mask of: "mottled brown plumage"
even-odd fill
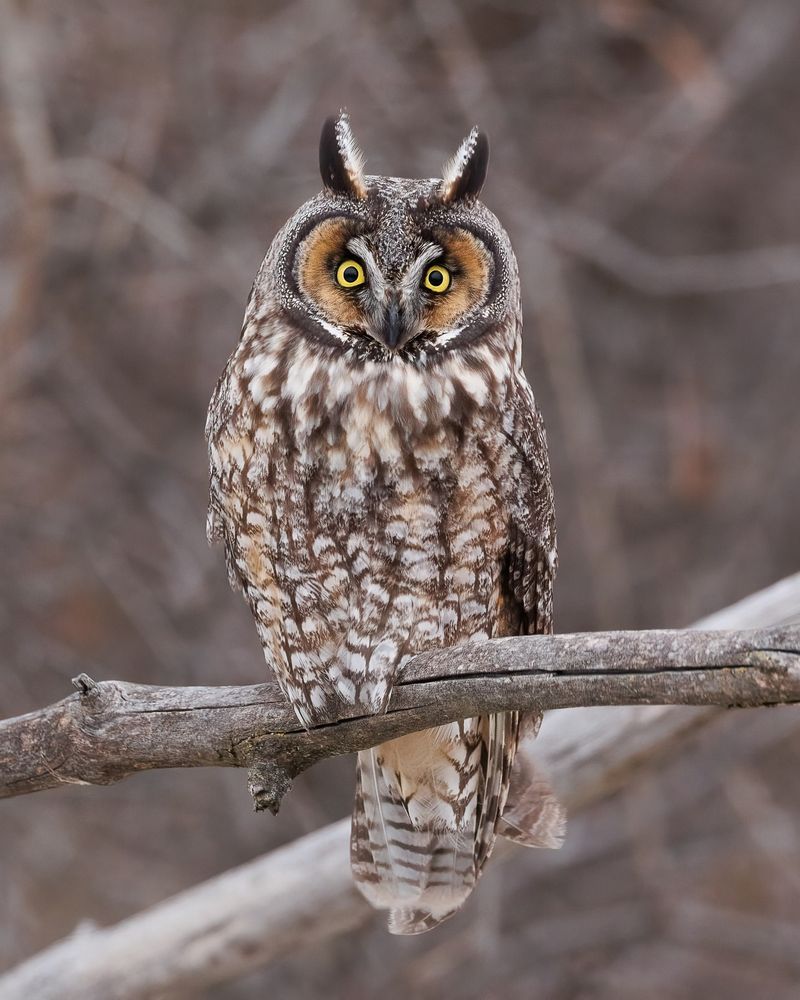
[[[323,128],[320,157],[325,190],[296,213],[276,237],[254,282],[240,341],[216,386],[207,424],[211,463],[209,536],[224,538],[231,582],[245,591],[267,659],[305,726],[331,720],[353,704],[375,713],[386,708],[396,676],[411,654],[444,645],[467,644],[499,636],[551,630],[556,555],[552,497],[544,430],[521,366],[519,284],[516,262],[505,230],[477,199],[489,157],[485,138],[474,129],[437,181],[366,176],[344,115]],[[555,844],[561,815],[541,777],[520,788],[503,821],[520,721],[516,713],[488,715],[400,739],[359,755],[351,859],[356,882],[373,905],[390,910],[390,929],[401,934],[425,930],[455,912],[472,889],[500,831],[523,843]]]

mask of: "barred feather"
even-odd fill
[[[507,713],[474,719],[407,737],[359,754],[357,787],[351,838],[351,864],[357,885],[375,907],[390,909],[389,929],[396,934],[412,934],[427,930],[454,914],[467,898],[493,849],[498,822],[506,795],[515,739],[515,713]]]

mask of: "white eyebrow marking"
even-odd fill
[[[443,248],[437,244],[429,243],[424,245],[417,257],[408,269],[401,280],[401,285],[403,292],[407,293],[416,288],[420,281],[423,270],[431,261],[441,256],[444,252]]]
[[[366,241],[360,236],[349,238],[346,245],[347,249],[353,253],[361,257],[366,261],[368,260],[375,264],[374,257]]]
[[[363,260],[366,266],[370,285],[376,296],[383,296],[385,289],[385,279],[366,241],[361,237],[354,237],[347,241],[346,247],[349,251]]]

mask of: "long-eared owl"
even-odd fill
[[[224,538],[231,583],[244,590],[267,660],[304,727],[330,721],[354,706],[376,714],[386,708],[397,673],[413,654],[434,648],[479,642],[495,637],[552,630],[552,590],[556,561],[554,513],[544,429],[521,365],[521,319],[518,269],[509,238],[495,216],[478,200],[488,164],[488,139],[474,128],[437,179],[415,180],[366,175],[345,114],[324,124],[319,149],[324,190],[301,207],[277,234],[254,281],[240,339],[215,389],[207,422],[211,470],[209,538]],[[400,738],[359,754],[350,859],[357,886],[374,906],[389,910],[389,930],[409,934],[432,928],[463,905],[500,834],[533,846],[558,846],[562,815],[544,780],[514,760],[522,721],[517,712],[485,715]]]

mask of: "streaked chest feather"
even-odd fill
[[[323,366],[302,347],[291,352],[291,366],[273,365],[267,354],[250,354],[227,389],[232,416],[212,443],[212,460],[228,482],[222,496],[229,551],[252,608],[267,656],[282,669],[288,685],[309,684],[308,698],[324,698],[324,676],[345,700],[379,704],[396,669],[415,651],[504,633],[505,625],[500,581],[508,531],[507,493],[517,457],[502,426],[502,373],[454,359],[447,371],[426,372],[395,366],[350,368],[339,361]]]

